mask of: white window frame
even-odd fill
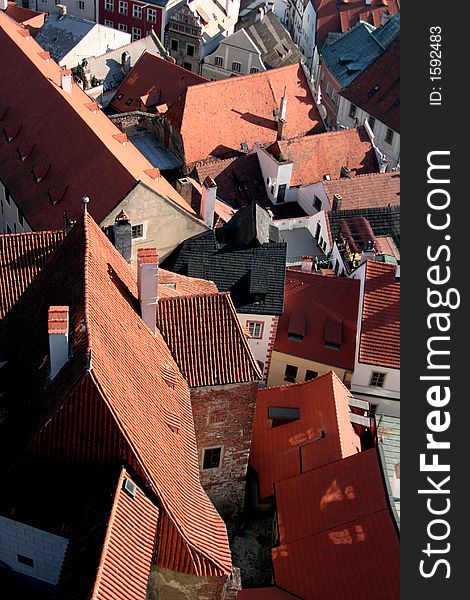
[[[118,30],[122,31],[123,32],[127,32],[128,29],[126,24],[119,23],[118,26]]]
[[[215,63],[214,61],[215,66],[219,67],[223,67],[224,65],[224,58],[220,56],[216,56],[215,59]]]
[[[132,27],[132,41],[136,41],[142,38],[142,31],[141,29],[136,27]]]
[[[140,20],[142,20],[142,7],[136,4],[134,4],[132,10],[132,14],[133,18]]]
[[[119,0],[119,8],[118,10],[119,14],[126,16],[128,15],[128,2],[127,2],[123,0]]]
[[[112,28],[114,27],[114,25],[113,21],[107,20],[105,18],[104,23],[104,25]]]
[[[157,10],[152,8],[147,8],[147,22],[152,23],[156,23],[157,21]]]
[[[145,221],[141,223],[138,223],[132,226],[132,241],[144,240],[147,236],[147,227],[148,223],[149,222]],[[142,229],[142,235],[137,237],[134,237],[134,231],[133,233],[134,228],[138,228],[136,227],[141,227]]]
[[[114,12],[114,0],[105,0],[105,11],[110,12]]]
[[[247,321],[247,326],[250,333],[251,338],[260,340],[263,336],[264,324],[262,321]]]
[[[378,388],[383,389],[385,384],[387,374],[386,372],[376,371],[372,371],[371,374],[369,384],[370,387],[374,387]],[[379,386],[378,382],[381,377],[381,383]],[[373,383],[374,380],[378,381],[376,382],[378,383]]]
[[[232,71],[236,73],[241,73],[242,64],[237,61],[233,61],[232,64]],[[237,69],[236,70],[235,65],[239,65],[239,69]]]

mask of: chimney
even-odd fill
[[[61,70],[60,74],[61,80],[61,88],[65,91],[70,94],[72,93],[72,71],[69,69],[65,70]]]
[[[181,178],[176,181],[175,187],[177,191],[185,201],[188,205],[192,206],[192,191],[193,187],[189,179],[185,178]]]
[[[121,58],[121,68],[124,74],[127,75],[127,74],[130,70],[131,66],[131,59],[129,53],[126,51],[122,53]]]
[[[286,93],[286,88],[284,88],[284,94],[282,98],[281,97],[280,116],[280,120],[286,121],[287,98]]]
[[[8,6],[8,0],[0,0],[0,10],[7,10]]]
[[[129,264],[131,260],[132,250],[132,226],[126,214],[122,210],[116,217],[114,227],[113,225],[114,235],[114,244],[117,250]]]
[[[265,15],[265,7],[263,6],[258,8],[255,18],[255,22],[259,21],[263,19]]]
[[[312,272],[313,268],[313,263],[314,261],[313,256],[303,256],[302,259],[301,267],[301,271],[306,272]]]
[[[147,325],[154,335],[156,328],[156,311],[158,299],[158,257],[156,248],[139,248],[137,255],[138,279],[138,295],[141,311],[141,317]]]
[[[202,195],[200,209],[200,218],[211,228],[213,227],[214,219],[215,205],[217,190],[217,186],[215,182],[211,177],[207,176],[202,185]]]
[[[225,3],[225,10],[227,17],[231,17],[233,6],[234,0],[226,0]]]
[[[57,374],[68,360],[69,356],[69,306],[50,306],[48,313],[48,329],[49,339],[50,361],[50,376],[53,380]]]
[[[57,4],[56,7],[57,11],[60,16],[65,16],[67,13],[67,6],[62,4]]]
[[[333,205],[332,207],[333,211],[340,210],[341,208],[342,200],[342,196],[339,194],[335,193],[333,197]]]
[[[348,166],[342,166],[341,169],[340,177],[343,178],[351,178],[351,172]]]
[[[284,138],[284,129],[286,122],[287,99],[286,94],[286,87],[284,90],[284,94],[281,99],[280,111],[280,115],[277,122],[277,129],[278,127],[277,136],[277,140],[280,141]]]
[[[372,2],[372,0],[365,0],[365,4],[366,6],[370,6]]]

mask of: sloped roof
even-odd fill
[[[275,484],[280,538],[280,545],[272,551],[276,584],[306,600],[325,598],[329,600],[342,600],[349,598],[356,600],[397,600],[400,596],[399,557],[399,541],[397,531],[393,523],[385,492],[381,471],[375,449],[371,449]]]
[[[190,387],[221,385],[261,380],[262,376],[252,354],[228,293],[212,294],[161,299],[158,303],[157,312],[157,325],[177,364]]]
[[[165,105],[170,106],[189,86],[207,82],[208,80],[177,65],[152,54],[145,52],[140,57],[117,90],[111,104],[114,109],[120,112],[136,111],[141,109],[141,97],[148,95],[153,97],[152,101],[156,106]],[[122,98],[119,98],[122,93]]]
[[[16,5],[14,2],[8,2],[8,5],[5,11],[4,11],[7,16],[19,23],[30,25],[34,27],[39,27],[41,20],[43,23],[46,16],[46,13],[36,11]]]
[[[291,140],[277,141],[266,150],[279,160],[280,154],[284,158],[293,163],[293,169],[291,183],[292,187],[311,184],[323,181],[324,176],[328,174],[333,179],[339,179],[341,174],[341,168],[345,166],[349,167],[352,176],[361,174],[378,172],[378,167],[375,152],[365,129],[361,127],[331,132]]]
[[[335,194],[339,194],[342,198],[340,210],[352,210],[373,208],[400,205],[400,172],[395,172],[377,173],[361,175],[351,178],[342,178],[323,182],[323,186],[331,206],[333,206],[333,199]]]
[[[0,128],[14,128],[15,136],[9,144],[4,136],[0,136],[0,177],[33,230],[62,229],[64,210],[72,220],[80,214],[82,195],[90,196],[90,213],[99,223],[117,205],[138,182],[142,181],[154,192],[167,199],[195,217],[193,212],[176,191],[162,176],[156,181],[148,173],[153,167],[131,143],[121,144],[123,137],[107,117],[91,103],[89,97],[74,83],[71,95],[60,88],[60,67],[51,60],[45,60],[41,47],[30,37],[24,37],[14,22],[0,13],[0,40],[3,56],[0,68],[0,77],[10,84],[3,87],[0,97]],[[47,173],[38,184],[33,177],[33,169],[46,168]],[[19,153],[26,155],[24,162],[19,159]]]
[[[45,22],[36,36],[36,41],[44,50],[49,51],[51,56],[56,62],[60,62],[94,27],[100,27],[97,23],[68,14],[62,15],[56,13],[52,13],[47,17]]]
[[[355,358],[357,318],[359,305],[359,284],[356,280],[339,277],[327,277],[314,273],[288,269],[286,275],[284,312],[279,321],[274,350],[275,351],[320,363],[353,371]],[[329,322],[336,322],[341,329],[340,349],[326,348],[326,327]],[[305,323],[305,331],[303,341],[288,338],[293,319],[303,319]]]
[[[183,139],[185,162],[189,165],[212,156],[224,158],[240,154],[243,142],[251,149],[256,141],[264,143],[275,141],[277,133],[277,123],[272,111],[280,108],[281,98],[286,90],[287,103],[286,124],[284,128],[284,135],[290,138],[296,136],[324,131],[320,115],[301,65],[296,64],[247,76],[226,79],[189,87],[166,113],[166,118],[175,130],[180,132]]]
[[[328,219],[330,226],[333,239],[337,239],[341,229],[341,224],[342,220],[359,216],[365,217],[371,226],[375,236],[391,236],[398,247],[400,240],[400,206],[392,206],[390,207],[383,207],[362,209],[333,211],[328,213]]]
[[[64,238],[63,230],[44,232],[0,235],[0,320],[8,313],[50,258]]]
[[[202,294],[212,294],[218,292],[217,287],[214,282],[202,279],[192,277],[188,277],[159,268],[159,283],[161,286],[159,290],[160,298],[179,296],[177,297],[190,296]]]
[[[259,476],[259,498],[272,496],[277,482],[340,459],[360,451],[361,443],[349,420],[350,409],[347,401],[351,394],[334,373],[329,372],[313,380],[296,384],[259,390],[257,398],[249,463]],[[299,419],[283,425],[272,427],[272,421],[268,417],[268,407],[300,408]]]
[[[188,387],[160,333],[152,334],[137,312],[136,284],[134,272],[114,248],[88,213],[84,213],[80,219],[1,325],[0,352],[7,359],[7,368],[21,368],[26,376],[23,385],[34,388],[34,395],[24,396],[21,390],[15,391],[21,398],[34,397],[40,414],[31,425],[35,429],[49,420],[52,414],[78,386],[84,383],[96,390],[130,448],[146,479],[147,483],[190,551],[193,571],[197,574],[223,574],[231,571],[231,560],[225,526],[200,485],[196,443]],[[48,341],[47,326],[47,310],[50,305],[69,306],[73,351],[69,360],[54,379],[49,383]],[[22,437],[28,433],[26,414],[23,410],[19,425]],[[22,441],[19,435],[13,440],[18,445]],[[166,384],[170,372],[172,387]],[[176,423],[177,432],[169,428]]]
[[[398,41],[380,57],[344,90],[340,94],[373,117],[395,131],[400,133],[400,45]]]
[[[244,589],[238,592],[238,600],[294,600],[298,597],[286,592],[275,586],[274,587],[260,588]]]
[[[286,253],[286,244],[279,241],[279,231],[272,224],[266,212],[254,204],[239,210],[230,221],[221,227],[192,237],[181,243],[165,260],[161,265],[166,269],[186,275],[214,281],[220,291],[229,291],[237,311],[253,314],[266,314],[277,315],[282,314],[283,307]]]
[[[387,14],[394,15],[399,11],[400,7],[399,0],[371,0],[371,4],[367,5],[363,0],[350,0],[346,3],[340,3],[336,0],[312,0],[317,13],[317,43],[322,42],[329,33],[340,32],[346,32],[360,21],[366,22],[375,26],[380,27],[382,15]]]
[[[369,260],[366,265],[366,274],[360,339],[359,362],[385,367],[400,369],[400,283],[395,282],[395,265]]]

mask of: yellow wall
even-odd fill
[[[301,382],[305,380],[306,369],[316,371],[320,375],[333,370],[341,380],[351,379],[345,375],[349,372],[344,369],[332,366],[285,354],[279,352],[273,351],[268,380],[268,387],[283,385],[288,384],[284,379],[285,369],[287,364],[298,367],[296,382]]]

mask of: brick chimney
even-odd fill
[[[192,191],[193,187],[190,181],[185,177],[177,180],[175,186],[176,190],[185,201],[188,205],[192,206]]]
[[[48,328],[49,340],[50,362],[50,376],[53,380],[57,374],[68,360],[69,356],[69,306],[50,306],[48,313]]]
[[[137,255],[138,281],[138,295],[141,311],[141,317],[147,325],[154,335],[156,328],[156,311],[158,299],[158,256],[156,248],[139,248]]]
[[[217,185],[211,177],[207,176],[202,185],[202,195],[200,209],[200,218],[211,228],[213,227],[214,219],[215,205],[217,190]]]
[[[131,260],[132,250],[132,227],[128,217],[122,210],[116,217],[114,227],[113,225],[114,239],[114,244],[117,250],[129,264]]]
[[[70,94],[72,93],[72,87],[73,83],[72,78],[72,72],[69,68],[65,70],[61,70],[60,74],[61,80],[61,88],[65,91]]]
[[[303,256],[302,259],[301,267],[301,271],[306,272],[312,272],[313,268],[313,263],[314,261],[313,256]]]
[[[340,210],[341,208],[342,201],[342,197],[340,194],[336,193],[335,193],[333,197],[333,205],[332,207],[333,211]]]

